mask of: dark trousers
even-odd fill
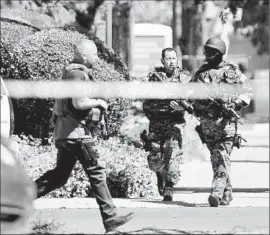
[[[108,222],[116,216],[116,207],[113,202],[110,192],[107,186],[106,179],[105,167],[99,163],[99,154],[97,149],[93,140],[56,140],[56,146],[58,150],[56,167],[53,169],[47,172],[42,176],[36,180],[38,194],[38,198],[43,196],[57,188],[63,186],[67,181],[78,159],[86,173],[89,178],[91,186],[95,195],[97,203],[98,203],[102,218],[104,223]]]

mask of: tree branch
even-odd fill
[[[94,22],[95,16],[98,9],[104,2],[106,0],[93,0],[95,1],[91,1],[88,6],[84,11],[78,10],[76,10],[76,20],[81,27],[85,29],[90,30]]]

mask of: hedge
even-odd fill
[[[143,150],[122,142],[119,138],[113,137],[106,141],[101,140],[99,143],[99,148],[101,155],[101,161],[106,161],[106,170],[108,186],[113,197],[131,198],[138,197],[147,197],[157,195],[156,176],[149,168],[147,162],[147,153]],[[49,146],[40,146],[41,140],[39,139],[31,140],[24,135],[22,139],[17,136],[13,136],[13,139],[20,144],[19,154],[30,177],[34,180],[41,176],[41,175],[55,166],[57,150],[53,145]],[[46,197],[66,198],[75,197],[89,197],[93,196],[88,178],[79,163],[77,163],[72,172],[67,184],[61,188],[55,190],[47,195]]]
[[[96,37],[90,34],[86,35],[75,31],[71,28],[56,28],[34,32],[27,37],[24,35],[25,30],[32,30],[32,28],[17,24],[14,27],[14,22],[0,22],[6,29],[4,39],[1,43],[1,74],[3,78],[33,80],[43,80],[47,81],[60,79],[62,74],[63,67],[72,59],[73,53],[73,45],[81,38],[88,38],[94,40],[97,46],[99,55],[101,59],[97,65],[92,71],[97,80],[104,81],[108,81],[131,80],[126,66],[120,58],[100,40]],[[14,102],[15,112],[15,133],[19,134],[23,133],[44,139],[49,137],[49,120],[53,104],[53,100],[49,99],[21,99]],[[130,100],[126,99],[109,99],[110,108],[108,116],[110,133],[112,136],[118,134],[122,119],[127,115],[127,111],[130,106]],[[13,44],[9,43],[14,36],[22,39]],[[15,27],[16,33],[10,34],[8,28],[12,31]],[[22,37],[17,36],[20,32],[21,27]]]

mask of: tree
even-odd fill
[[[191,57],[199,54],[199,50],[202,44],[202,5],[200,1],[194,1],[182,1],[181,23],[182,27],[182,31],[181,36],[179,42],[180,47],[183,55],[189,55],[190,57],[182,61],[183,68],[187,69],[190,71],[194,71],[196,68],[196,60]]]
[[[237,23],[235,26],[237,31],[238,30],[243,34],[251,39],[252,44],[257,47],[259,55],[265,54],[269,54],[269,0],[229,0],[229,6],[232,11],[235,15],[237,7],[243,7],[243,12],[242,21]]]
[[[75,13],[75,17],[77,25],[82,29],[80,30],[84,30],[88,31],[91,30],[94,23],[95,16],[99,7],[103,4],[105,0],[95,0],[87,1],[87,4],[85,1],[81,0],[76,0],[78,1],[72,0],[68,1],[58,0],[36,0],[22,1],[20,0],[16,2],[16,4],[20,4],[30,10],[34,10],[38,9],[44,13],[52,17],[55,17],[53,12],[52,9],[57,8],[63,7],[67,10]],[[1,3],[1,8],[5,6],[13,7],[15,5],[15,1],[8,0],[4,0],[3,6]]]
[[[117,0],[113,8],[112,13],[112,47],[117,54],[123,59],[129,68],[131,67],[131,47],[132,49],[131,43],[132,45],[131,29],[133,24],[132,15],[132,2],[130,1],[121,1],[121,2]]]

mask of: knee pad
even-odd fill
[[[175,170],[171,169],[171,171],[169,168],[169,171],[165,173],[165,178],[166,184],[170,184],[173,185],[177,184],[181,175],[180,172],[180,170]]]
[[[214,174],[214,178],[226,178],[226,173],[224,172],[217,172]]]
[[[147,158],[148,160],[149,169],[155,172],[162,171],[163,171],[164,165],[162,157],[162,155],[159,151],[159,153],[150,153]]]

